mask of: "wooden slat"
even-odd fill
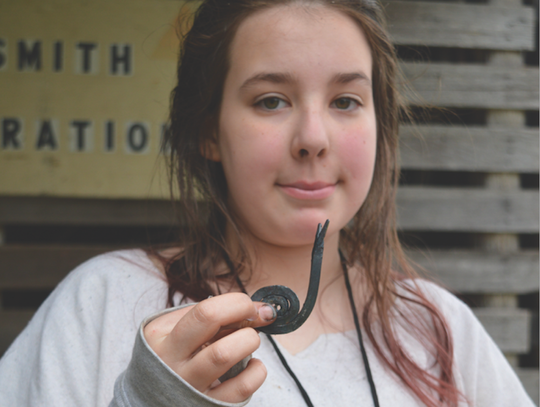
[[[540,404],[539,403],[539,382],[540,378],[538,369],[531,369],[521,368],[516,370],[516,372],[523,385],[525,389],[536,405]]]
[[[476,308],[472,310],[498,346],[503,352],[512,353],[527,353],[530,348],[530,313],[528,310],[513,308],[504,308]]]
[[[424,253],[413,251],[407,252],[408,256],[447,288],[454,292],[482,294],[487,293],[503,293],[522,294],[534,292],[539,290],[539,266],[538,251],[521,252],[508,254],[479,252],[460,250],[435,250]]]
[[[537,233],[539,221],[538,204],[539,206],[538,191],[504,191],[472,188],[408,187],[401,187],[398,191],[397,199],[399,228],[403,230],[434,231],[494,232]]]
[[[0,289],[52,289],[73,269],[86,260],[99,254],[112,250],[110,247],[84,247],[62,246],[48,246],[0,246]]]
[[[467,188],[443,188],[401,187],[398,193],[399,226],[405,230],[468,231],[473,232],[538,232],[538,194],[534,191],[509,192]],[[1,197],[0,202],[0,224],[15,224],[94,225],[171,226],[173,217],[171,205],[168,201],[146,201],[46,198],[27,198]]]
[[[425,63],[400,63],[403,71],[415,93],[405,92],[405,96],[409,103],[419,105],[428,104],[445,107],[506,109],[539,109],[539,69],[530,67],[508,68],[494,65]]]
[[[444,251],[439,250],[422,253],[415,251],[407,252],[410,258],[424,268],[446,287],[453,291],[463,293],[509,293],[522,294],[539,290],[538,259],[538,252],[534,251],[511,254],[486,253],[461,250]],[[53,289],[67,273],[86,260],[97,255],[115,249],[111,247],[38,246],[2,246],[0,250],[0,289]]]
[[[15,197],[1,196],[0,201],[0,224],[21,224],[44,225],[48,224],[63,225],[96,225],[119,226],[169,226],[175,223],[172,206],[169,201],[149,200],[126,200],[88,199],[25,197]]]
[[[10,345],[16,337],[24,328],[33,316],[34,311],[0,311],[0,357]]]
[[[419,45],[443,47],[474,48],[501,50],[534,50],[534,35],[535,13],[532,7],[501,7],[489,5],[480,5],[432,2],[402,1],[391,1],[385,0],[383,4],[388,17],[388,27],[394,43],[408,45]]]
[[[481,171],[490,172],[539,172],[539,138],[537,129],[515,128],[497,128],[456,126],[402,126],[400,133],[400,145],[401,163],[403,169],[438,170]]]

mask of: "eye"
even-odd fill
[[[359,106],[360,104],[359,102],[351,98],[347,97],[343,97],[336,99],[332,104],[332,106],[340,110],[351,110]]]
[[[278,97],[272,96],[273,97],[268,97],[261,100],[256,103],[256,106],[263,108],[261,109],[270,110],[277,110],[277,109],[285,107],[287,105],[285,101]]]

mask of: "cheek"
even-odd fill
[[[245,187],[256,187],[261,185],[260,181],[264,178],[272,177],[282,164],[283,154],[283,146],[279,135],[269,126],[257,125],[250,123],[246,120],[239,120],[236,127],[233,122],[226,130],[221,132],[220,149],[223,164],[227,177],[231,176],[234,179],[241,180]]]
[[[339,146],[339,156],[347,176],[356,182],[369,185],[371,182],[375,160],[376,152],[376,131],[374,127],[347,132],[341,139],[342,141]]]

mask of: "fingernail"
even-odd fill
[[[258,312],[261,319],[265,321],[270,321],[276,318],[277,316],[277,312],[275,308],[271,305],[269,304],[265,304],[260,307]]]

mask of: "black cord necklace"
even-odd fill
[[[361,351],[362,356],[373,401],[374,407],[380,407],[376,388],[373,379],[369,362],[365,348],[359,322],[348,274],[348,270],[343,255],[340,250],[340,255],[345,282],[352,311]],[[266,334],[266,336],[270,342],[284,367],[296,384],[308,407],[315,407],[310,399],[308,394],[297,377],[288,364],[285,358],[271,335]]]
[[[342,254],[341,249],[339,252],[347,290],[352,311],[359,342],[360,347],[365,368],[367,377],[370,387],[370,389],[374,405],[374,407],[380,407],[378,397],[369,362],[366,351],[364,346],[363,339],[355,304],[351,286],[349,280],[348,271],[343,254]]]
[[[379,401],[368,358],[364,345],[358,317],[348,274],[348,270],[344,256],[340,249],[339,253],[350,304],[353,315],[363,361],[373,401],[374,407],[380,407]],[[266,336],[273,347],[282,364],[297,386],[305,402],[308,407],[314,407],[308,394],[295,374],[290,367],[275,341],[271,335],[266,332]],[[242,292],[247,293],[243,284],[239,278],[236,279],[238,285]],[[234,267],[230,259],[226,258],[226,261],[231,269]]]
[[[329,223],[328,219],[324,226],[318,225],[312,253],[310,278],[306,300],[301,310],[299,304],[298,298],[294,292],[287,287],[278,285],[263,287],[256,291],[251,297],[253,301],[267,302],[277,309],[277,319],[269,325],[257,328],[260,331],[265,333],[286,370],[295,382],[308,407],[314,407],[307,393],[287,362],[271,335],[276,334],[285,334],[296,330],[306,321],[314,307],[319,286],[324,245],[324,239]],[[340,249],[339,254],[351,308],[359,341],[362,357],[374,404],[374,407],[379,407],[378,398],[369,363],[365,349],[348,274],[348,270],[345,259]],[[230,270],[234,274],[235,266],[225,252],[224,258]],[[238,275],[236,275],[236,281],[242,292],[247,293],[243,284]]]

